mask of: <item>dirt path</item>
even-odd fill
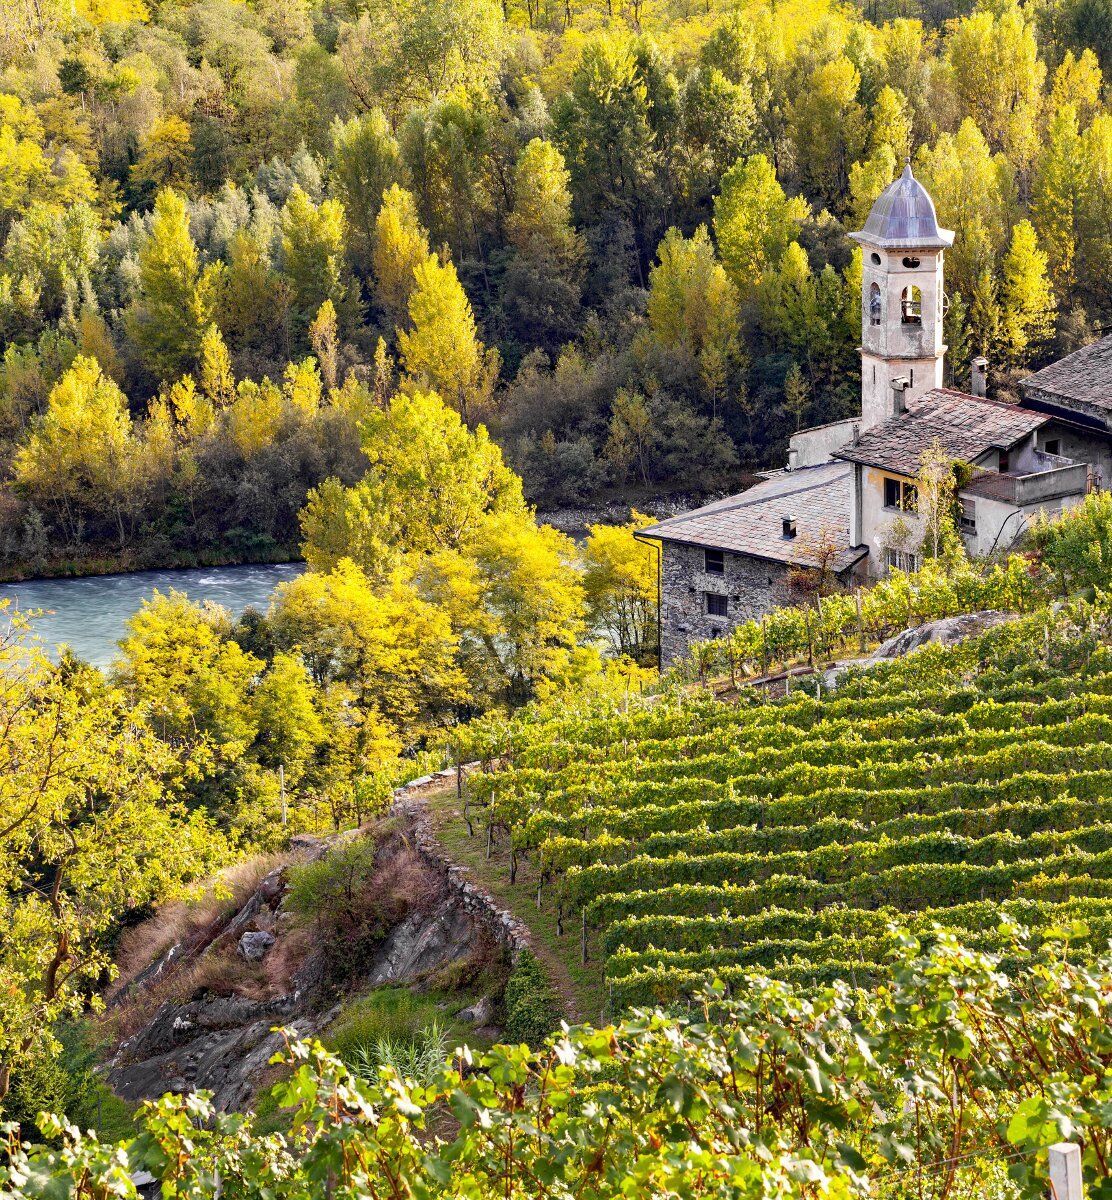
[[[555,904],[542,895],[542,907],[536,906],[536,876],[530,863],[520,863],[515,884],[509,885],[509,848],[495,845],[488,860],[485,839],[479,832],[469,836],[454,785],[424,791],[435,835],[449,858],[467,871],[472,881],[486,889],[499,903],[530,930],[533,951],[562,1000],[570,1022],[588,1022],[596,1024],[609,1019],[600,955],[588,939],[588,963],[582,964],[579,926],[569,922],[564,935],[557,934]]]

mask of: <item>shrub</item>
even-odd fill
[[[523,1042],[533,1046],[541,1044],[548,1035],[558,1027],[562,1014],[560,999],[534,955],[525,950],[509,976],[504,993],[505,1035],[509,1042]]]
[[[327,1046],[349,1065],[357,1062],[359,1054],[381,1040],[393,1043],[414,1042],[419,1039],[421,1031],[437,1019],[438,1009],[429,997],[416,994],[403,987],[382,987],[347,1003],[331,1027],[325,1040]]]
[[[335,925],[361,911],[363,895],[375,873],[376,847],[374,839],[355,840],[338,847],[317,861],[292,867],[288,873],[289,890],[286,903],[291,912],[306,922],[319,921]]]

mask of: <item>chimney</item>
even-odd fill
[[[907,411],[905,399],[905,392],[910,386],[909,381],[906,377],[900,376],[893,379],[890,384],[893,394],[893,415],[901,415]]]
[[[972,358],[970,363],[971,369],[971,395],[978,397],[986,397],[988,359],[979,355]]]
[[[793,447],[789,447],[787,458],[787,471],[790,472],[795,470],[797,466],[798,452],[797,448]]]
[[[795,520],[788,516],[782,517],[782,524],[783,538],[789,540],[794,539],[797,535],[797,528]]]

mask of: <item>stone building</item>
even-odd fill
[[[644,533],[661,544],[660,617],[662,663],[668,664],[683,656],[691,643],[716,637],[739,623],[792,600],[790,579],[793,569],[825,570],[840,581],[848,581],[866,552],[849,547],[848,529],[851,468],[845,463],[833,461],[788,472],[781,472],[742,493],[661,522]]]
[[[972,556],[1008,550],[1039,514],[1052,515],[1078,503],[1112,473],[1112,336],[1077,352],[1025,380],[1019,406],[986,397],[987,359],[973,359],[970,394],[943,387],[944,256],[955,236],[938,225],[933,201],[908,167],[876,202],[862,230],[849,236],[862,247],[861,412],[855,417],[802,431],[790,439],[787,466],[747,491],[652,526],[640,535],[658,541],[660,552],[661,663],[666,666],[683,656],[692,642],[713,637],[792,598],[792,572],[821,571],[841,584],[921,565],[924,522],[918,510],[918,483],[925,453],[935,447],[972,468],[969,483],[960,490],[960,532]]]

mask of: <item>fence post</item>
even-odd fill
[[[863,617],[861,591],[859,586],[855,591],[856,613],[859,645],[860,653],[864,654],[866,650],[865,630]]]
[[[1083,1200],[1083,1190],[1081,1166],[1081,1151],[1078,1145],[1066,1142],[1049,1147],[1050,1200]]]

